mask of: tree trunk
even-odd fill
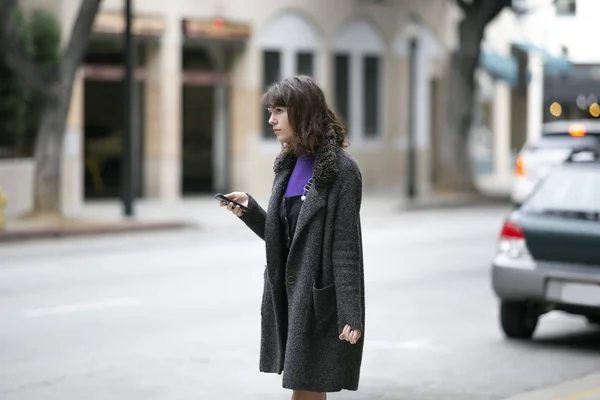
[[[72,30],[69,42],[62,56],[59,72],[59,79],[51,83],[52,100],[46,102],[38,133],[35,152],[36,165],[34,181],[35,185],[34,212],[61,216],[61,183],[62,151],[67,117],[70,105],[73,84],[76,72],[85,52],[91,32],[92,24],[99,7],[100,0],[82,0],[78,15]]]
[[[444,131],[440,138],[436,166],[438,177],[436,184],[437,188],[443,191],[453,191],[471,193],[478,193],[474,180],[468,145],[473,113],[475,84],[474,79],[474,73],[477,66],[480,52],[479,48],[483,35],[484,26],[479,26],[464,19],[459,26],[460,48],[451,57]]]
[[[60,206],[62,155],[65,127],[70,103],[73,77],[64,84],[56,83],[55,86],[58,91],[55,101],[46,103],[38,130],[35,151],[35,169],[34,180],[35,188],[34,207],[35,213],[46,214],[61,214]]]
[[[61,183],[62,149],[74,78],[77,69],[85,52],[91,32],[92,25],[101,0],[82,0],[68,43],[62,55],[59,68],[49,68],[39,65],[28,55],[18,37],[14,25],[9,23],[11,14],[18,0],[0,0],[0,54],[10,68],[21,76],[28,85],[43,97],[42,115],[36,141],[35,154],[36,164],[34,178],[34,210],[32,214],[51,214],[57,217],[61,217]]]

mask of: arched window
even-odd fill
[[[262,77],[263,90],[267,89],[269,85],[290,76],[301,75],[315,76],[317,52],[319,45],[319,38],[316,30],[308,20],[299,14],[291,12],[287,12],[276,17],[273,21],[268,23],[267,28],[262,32],[260,42],[262,49],[263,64]],[[271,128],[268,123],[268,114],[265,110],[263,121],[263,137],[268,138],[274,138]]]
[[[359,141],[363,138],[375,138],[380,134],[382,125],[382,112],[383,98],[382,94],[383,70],[383,58],[385,51],[385,45],[384,41],[371,25],[363,21],[354,21],[343,26],[336,36],[332,46],[334,52],[333,57],[334,104],[337,112],[347,125],[349,130],[349,136]]]

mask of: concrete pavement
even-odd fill
[[[505,400],[600,400],[600,372],[596,372],[588,375],[552,386],[524,393],[511,397]]]
[[[134,218],[123,218],[122,205],[118,200],[96,201],[88,201],[80,209],[68,211],[66,220],[45,220],[9,219],[5,229],[0,231],[0,243],[35,239],[90,235],[100,235],[161,230],[196,229],[213,229],[235,221],[224,221],[216,200],[210,194],[172,201],[145,199],[136,201]],[[382,210],[387,214],[451,208],[504,205],[508,206],[509,202],[505,196],[491,195],[485,198],[453,194],[424,196],[412,201],[406,200],[400,191],[387,191],[385,192],[365,192],[363,200],[363,215],[369,216],[373,214],[372,210],[380,214]],[[267,207],[268,197],[257,197],[263,207]]]
[[[97,399],[127,400],[200,399],[289,399],[289,393],[281,388],[281,377],[258,373],[259,315],[264,248],[259,239],[234,217],[219,208],[209,217],[211,229],[17,243],[0,247],[0,344],[0,398],[8,400]],[[367,202],[364,211],[365,268],[367,291],[367,328],[361,386],[357,393],[344,392],[330,395],[331,399],[497,400],[575,379],[600,370],[600,332],[581,319],[553,313],[544,317],[533,341],[506,341],[498,328],[497,304],[489,286],[489,265],[505,208],[485,207],[405,213],[392,212],[387,202]],[[592,389],[585,386],[570,393]],[[551,395],[544,400],[559,400]]]
[[[7,221],[6,229],[0,231],[0,243],[36,239],[78,236],[101,235],[145,231],[189,229],[213,229],[225,223],[215,208],[216,201],[211,194],[171,201],[165,200],[142,199],[135,202],[135,214],[133,218],[123,218],[122,205],[119,200],[87,201],[81,208],[66,211],[67,220],[39,219],[33,220],[13,217]],[[373,191],[365,190],[363,201],[363,215],[371,215],[370,210],[382,211],[393,214],[436,209],[499,205],[508,205],[511,181],[499,181],[493,177],[483,176],[477,180],[478,187],[486,197],[455,194],[442,194],[422,193],[416,200],[408,201],[401,190]],[[268,193],[256,196],[265,208],[267,204]]]

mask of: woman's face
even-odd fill
[[[291,141],[293,137],[293,133],[289,123],[287,111],[287,107],[281,107],[277,106],[272,108],[270,106],[267,111],[271,114],[268,122],[273,126],[273,129],[278,141],[283,144]]]

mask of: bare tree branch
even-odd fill
[[[478,27],[475,29],[483,31],[487,25],[506,7],[510,7],[512,3],[512,0],[472,0],[472,2],[466,2],[466,0],[456,0],[458,4],[465,13],[465,19],[468,20],[471,27]]]
[[[464,13],[466,15],[470,14],[470,13],[473,8],[473,3],[469,3],[464,0],[456,0],[457,3]]]
[[[54,95],[50,89],[49,83],[57,79],[57,69],[48,67],[39,67],[27,52],[20,38],[12,17],[17,4],[17,0],[4,0],[0,6],[0,55],[4,60],[7,66],[21,77],[29,87],[38,92],[47,100],[52,99]]]
[[[71,33],[70,40],[66,48],[62,58],[61,70],[64,77],[70,77],[74,75],[82,59],[90,37],[94,20],[100,4],[101,0],[83,0],[80,7],[79,12]]]
[[[482,10],[486,25],[490,22],[506,7],[510,7],[512,4],[512,0],[497,0],[491,1],[482,2]]]

